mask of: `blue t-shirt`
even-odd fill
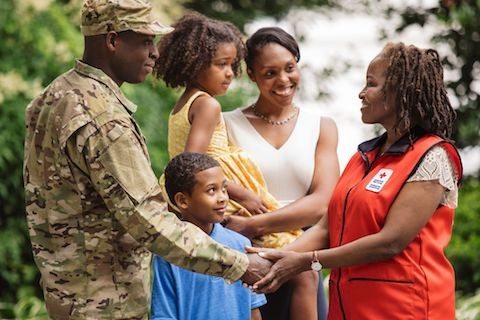
[[[180,320],[216,320],[220,319],[231,320],[237,320],[250,319],[251,310],[266,304],[266,297],[262,294],[256,294],[244,287],[240,281],[228,285],[222,278],[192,272],[173,265],[158,256],[153,257],[153,279],[152,302],[152,319],[161,320],[173,319]],[[246,246],[251,244],[246,237],[215,223],[210,236],[216,241],[239,251],[243,251]]]

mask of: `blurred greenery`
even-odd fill
[[[25,220],[22,172],[24,129],[24,110],[29,101],[57,76],[72,67],[74,59],[81,56],[83,41],[78,25],[80,0],[1,0],[0,6],[0,93],[0,319],[47,319],[38,282],[39,274],[33,261]],[[480,104],[478,89],[474,84],[479,76],[479,7],[480,1],[443,1],[437,6],[423,11],[410,9],[400,12],[396,9],[385,9],[385,14],[404,16],[398,32],[413,24],[427,24],[434,20],[445,25],[444,30],[436,36],[434,40],[448,45],[453,53],[444,60],[449,68],[460,70],[458,78],[449,84],[459,102],[459,128],[456,133],[457,140],[462,147],[477,146],[479,142]],[[459,294],[459,319],[466,319],[480,309],[476,292],[480,285],[480,256],[476,253],[480,245],[480,223],[477,218],[480,211],[480,188],[478,176],[467,178],[461,190],[453,238],[447,252],[455,267]],[[180,92],[166,88],[161,82],[149,79],[141,85],[125,85],[121,87],[128,97],[138,104],[139,108],[135,115],[146,137],[155,173],[159,176],[168,158],[166,151],[167,116]],[[179,17],[183,6],[195,9],[212,17],[233,21],[240,27],[255,18],[262,16],[282,17],[294,6],[331,8],[337,5],[331,1],[204,1],[182,0],[176,1],[156,0],[156,8],[171,17]],[[255,88],[246,81],[238,81],[225,97],[218,99],[227,111],[250,102],[249,98],[254,96]]]
[[[456,320],[475,320],[480,319],[480,289],[474,294],[472,295],[460,296],[457,299],[456,314]]]
[[[186,8],[195,10],[204,14],[210,17],[229,21],[235,24],[239,27],[243,27],[245,24],[261,17],[270,17],[281,18],[291,9],[296,7],[311,8],[315,8],[319,6],[335,6],[335,1],[323,0],[236,0],[230,1],[214,0],[186,0],[182,2]]]
[[[447,249],[447,253],[455,269],[458,289],[466,293],[472,293],[480,288],[480,256],[477,251],[480,247],[480,223],[478,223],[478,215],[480,211],[480,184],[479,179],[469,178],[464,184],[459,195],[459,206],[456,212],[454,227],[454,235]]]

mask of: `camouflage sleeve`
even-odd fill
[[[75,145],[82,159],[80,165],[85,166],[97,191],[104,200],[109,211],[114,213],[115,217],[131,236],[141,243],[151,251],[161,256],[166,260],[176,265],[193,271],[222,277],[230,281],[238,280],[244,273],[248,266],[248,259],[245,254],[229,249],[214,241],[207,235],[193,224],[182,222],[172,213],[166,211],[156,176],[151,167],[144,141],[129,120],[112,121],[94,129],[88,125],[81,129],[81,133],[77,135]],[[82,140],[83,147],[79,149],[79,140]]]

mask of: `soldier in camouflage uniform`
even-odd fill
[[[151,71],[158,54],[154,41],[154,35],[168,33],[172,29],[152,19],[150,3],[143,0],[86,0],[82,10],[82,31],[85,36],[85,50],[82,60],[77,60],[74,68],[57,78],[27,108],[24,165],[24,177],[27,218],[34,257],[41,274],[41,283],[48,312],[52,319],[147,319],[150,302],[150,274],[151,250],[170,262],[193,271],[219,276],[231,281],[240,279],[252,284],[270,264],[257,256],[242,254],[219,245],[194,225],[179,221],[175,215],[166,211],[156,178],[152,170],[144,139],[138,126],[131,115],[137,107],[120,92],[122,82],[140,83]]]

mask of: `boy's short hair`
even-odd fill
[[[191,194],[196,183],[197,183],[195,175],[200,172],[215,167],[219,167],[220,165],[215,159],[205,154],[190,152],[184,152],[171,159],[164,171],[165,179],[165,187],[169,198],[172,203],[176,204],[174,197],[178,192],[185,192]]]

